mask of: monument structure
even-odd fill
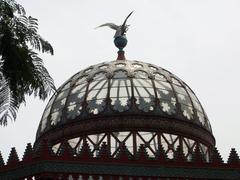
[[[27,145],[23,158],[20,160],[14,147],[5,164],[0,156],[0,179],[32,179],[101,180],[115,179],[120,180],[126,179],[171,180],[204,180],[208,179],[223,180],[240,180],[240,160],[236,151],[232,148],[227,163],[223,161],[215,145],[215,141],[209,120],[203,108],[196,95],[186,83],[170,72],[158,66],[141,61],[129,60],[125,57],[123,48],[127,45],[126,33],[128,28],[127,20],[132,14],[131,12],[122,25],[118,26],[112,23],[107,23],[100,26],[108,26],[116,31],[114,38],[114,43],[119,50],[117,59],[110,62],[105,62],[90,66],[78,72],[68,79],[56,92],[47,104],[39,125],[34,146]]]

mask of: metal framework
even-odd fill
[[[68,140],[68,142],[72,148],[73,151],[76,156],[79,154],[85,140],[89,144],[90,150],[94,157],[97,157],[100,152],[100,149],[103,144],[106,144],[109,148],[110,157],[115,158],[120,150],[121,146],[125,145],[128,151],[130,156],[137,156],[137,152],[140,147],[143,146],[146,148],[146,151],[151,158],[156,158],[160,145],[164,149],[166,158],[173,159],[179,145],[183,150],[183,154],[187,161],[191,161],[194,153],[194,149],[195,149],[197,145],[197,141],[188,138],[166,133],[155,132],[133,131],[126,131],[124,132],[116,132],[96,134],[88,135],[84,137],[79,137],[73,138]],[[208,147],[200,143],[199,148],[202,154],[205,161],[209,162],[209,152]],[[52,147],[53,151],[57,154],[61,153],[61,147],[64,142],[59,142],[61,143],[56,144]]]
[[[199,101],[191,89],[181,80],[174,75],[162,68],[149,64],[137,61],[130,61],[126,60],[121,62],[115,61],[102,63],[90,67],[85,70],[81,71],[72,77],[58,89],[57,93],[53,96],[46,108],[44,113],[38,130],[37,137],[50,129],[78,120],[82,120],[96,117],[126,114],[133,114],[137,115],[142,114],[149,115],[154,115],[160,117],[168,117],[190,122],[202,127],[211,132],[211,127],[207,117]]]
[[[92,66],[74,75],[61,86],[53,96],[46,107],[40,122],[34,147],[28,144],[22,160],[20,160],[14,147],[5,164],[0,154],[0,179],[7,180],[17,179],[26,180],[40,180],[44,179],[57,180],[157,180],[204,180],[208,179],[223,180],[240,180],[240,162],[239,157],[235,149],[231,150],[227,163],[224,163],[215,146],[215,141],[208,118],[199,101],[191,89],[179,78],[162,68],[144,62],[123,60],[124,55],[121,50],[118,57],[122,57],[122,61],[111,61]]]
[[[134,156],[141,143],[148,148],[148,153],[154,155],[159,144],[165,139],[166,143],[165,149],[168,155],[173,157],[173,153],[179,144],[186,152],[186,157],[189,158],[192,154],[195,142],[201,143],[201,149],[207,161],[212,148],[215,146],[215,140],[212,134],[211,127],[207,117],[199,101],[191,89],[182,81],[174,75],[167,71],[159,67],[149,64],[137,61],[132,61],[124,60],[101,63],[90,67],[76,74],[63,84],[49,102],[46,108],[39,126],[35,147],[44,139],[48,139],[54,150],[66,140],[77,139],[88,138],[91,143],[91,136],[99,137],[103,135],[108,138],[106,141],[112,150],[117,149],[120,143],[125,143],[125,141],[119,139],[125,132],[128,142],[127,147],[131,149],[130,151]],[[142,137],[141,132],[152,136],[153,142],[146,140]],[[96,149],[101,143],[96,141],[92,144]],[[115,148],[111,142],[115,139]],[[173,136],[177,142],[172,141]],[[155,148],[151,147],[154,143]],[[164,137],[169,135],[169,138]]]

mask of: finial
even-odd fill
[[[133,11],[125,18],[125,19],[122,25],[117,25],[113,23],[106,23],[99,26],[96,28],[107,26],[111,28],[112,29],[116,30],[116,32],[114,36],[114,42],[115,46],[119,49],[118,53],[118,57],[117,60],[125,60],[125,57],[123,49],[124,49],[127,44],[126,32],[127,32],[130,25],[127,25],[126,23],[129,17],[132,15]]]

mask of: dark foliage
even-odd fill
[[[49,53],[53,56],[53,49],[50,43],[42,38],[38,33],[38,24],[36,19],[31,16],[27,17],[24,8],[13,0],[0,0],[0,125],[7,125],[7,120],[16,120],[16,113],[21,103],[25,103],[25,96],[33,94],[43,100],[47,98],[50,93],[55,90],[55,88],[53,80],[44,66],[42,60],[34,50],[44,53]]]

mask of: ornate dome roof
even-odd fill
[[[98,118],[133,116],[135,115],[139,116],[170,119],[174,119],[179,121],[188,123],[204,130],[211,134],[211,127],[207,117],[199,101],[191,89],[180,79],[168,71],[160,67],[150,64],[142,62],[125,60],[125,61],[118,60],[116,61],[106,62],[91,66],[79,72],[73,76],[62,85],[51,98],[43,114],[37,133],[37,138],[54,129],[77,122]],[[148,119],[144,119],[146,122]]]

